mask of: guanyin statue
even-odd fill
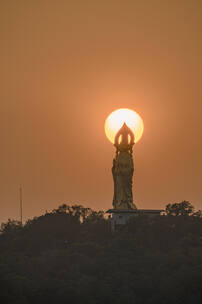
[[[114,182],[114,190],[113,205],[114,209],[121,210],[137,209],[133,201],[132,184],[134,168],[132,153],[132,149],[135,142],[133,133],[128,126],[124,123],[120,130],[116,133],[114,145],[116,148],[116,156],[113,161],[112,173]]]

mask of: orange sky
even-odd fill
[[[135,204],[140,208],[163,208],[167,203],[188,200],[202,210],[202,141],[202,58],[202,2],[195,0],[168,0],[82,1],[42,1],[1,0],[0,5],[0,134],[1,142],[0,165],[0,221],[6,221],[8,217],[15,218],[19,217],[18,198],[19,183],[23,184],[24,215],[26,219],[53,209],[62,203],[79,203],[93,208],[106,209],[112,207],[113,183],[111,172],[112,161],[115,150],[113,146],[107,139],[104,132],[104,121],[109,113],[121,107],[135,109],[144,120],[145,130],[141,140],[134,148],[135,170],[134,197]]]

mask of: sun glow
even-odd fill
[[[134,132],[135,138],[135,143],[137,143],[140,139],[143,133],[144,127],[143,121],[139,114],[134,111],[129,109],[123,108],[124,109],[119,109],[111,113],[107,118],[105,122],[105,127],[104,125],[106,135],[109,140],[113,143],[114,143],[114,139],[116,134],[125,122],[130,129]]]

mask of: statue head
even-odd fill
[[[122,151],[128,151],[132,153],[132,148],[135,142],[134,143],[135,137],[134,139],[134,134],[131,130],[126,124],[125,121],[123,125],[121,128],[117,133],[115,137],[115,140],[114,145],[117,149],[117,152]]]

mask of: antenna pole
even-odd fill
[[[21,226],[23,222],[22,221],[22,188],[21,185],[19,190],[20,192],[20,218]]]

